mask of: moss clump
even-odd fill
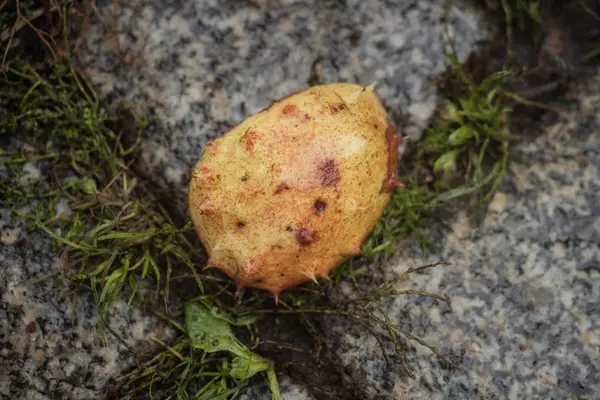
[[[362,246],[363,253],[368,257],[372,257],[380,253],[387,257],[391,254],[394,248],[395,241],[415,233],[421,238],[423,247],[428,247],[430,244],[425,229],[424,221],[429,213],[433,210],[434,206],[431,200],[431,192],[425,184],[420,184],[414,176],[406,176],[403,182],[408,187],[394,192],[386,209],[369,236]]]
[[[205,296],[203,304],[226,315],[229,306],[213,298],[229,288],[229,282],[216,276],[198,276],[197,269],[206,262],[201,247],[187,239],[185,234],[192,224],[177,227],[129,167],[137,150],[146,121],[129,111],[124,115],[135,128],[133,133],[110,128],[119,125],[100,106],[93,91],[70,63],[54,63],[51,68],[33,66],[19,60],[11,60],[6,66],[0,81],[1,114],[0,133],[8,139],[8,147],[0,150],[0,163],[9,166],[8,177],[0,183],[1,206],[28,220],[30,229],[40,229],[52,237],[64,263],[65,276],[77,285],[85,286],[94,293],[98,308],[98,327],[103,338],[108,324],[110,303],[125,295],[129,303],[167,316],[174,326],[183,327],[176,319],[181,304],[170,305],[170,286],[173,279],[190,279],[196,282],[195,288],[190,289],[189,297]],[[270,363],[256,355],[251,372],[241,373],[245,364],[238,360],[239,354],[225,355],[237,343],[231,338],[230,345],[220,348],[214,363],[208,363],[210,351],[197,347],[186,354],[187,366],[174,382],[181,397],[186,398],[190,378],[208,394],[227,398],[246,385],[255,373],[266,371],[275,399],[279,398],[276,380]],[[167,360],[169,354],[177,354],[177,347],[188,346],[192,334],[183,328],[185,335],[172,346],[164,344],[167,351],[149,363],[147,368],[131,374],[130,379],[138,385],[124,387],[123,397],[151,387],[154,382],[163,382],[168,369],[151,374],[156,366],[156,360]],[[21,167],[25,162],[38,164],[45,172],[35,186],[22,187],[19,182]],[[224,380],[215,380],[217,374],[225,374]],[[59,214],[56,206],[60,202],[64,203]],[[248,350],[245,354],[250,358],[253,353]],[[18,140],[11,139],[19,133]]]
[[[504,71],[492,74],[477,84],[465,75],[453,56],[449,56],[455,71],[463,86],[462,93],[453,99],[449,98],[441,110],[440,117],[428,131],[422,144],[418,151],[419,163],[426,163],[433,173],[435,189],[438,193],[435,198],[436,202],[445,201],[476,192],[483,193],[483,201],[489,200],[506,173],[509,154],[509,142],[517,138],[509,132],[507,125],[507,115],[511,112],[506,89],[510,72]]]

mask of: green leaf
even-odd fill
[[[457,129],[449,136],[448,143],[452,146],[460,146],[464,144],[469,140],[475,137],[478,137],[478,134],[476,130],[467,125],[464,125]]]
[[[248,356],[249,352],[235,337],[228,322],[224,319],[216,317],[210,309],[203,305],[198,303],[190,303],[185,306],[185,314],[186,328],[193,348],[202,350],[209,353],[220,351],[228,351],[242,357]]]
[[[446,175],[450,172],[453,173],[456,171],[456,161],[459,154],[461,150],[453,150],[445,153],[436,160],[433,167],[434,173]]]
[[[247,326],[252,324],[256,322],[260,317],[261,316],[255,315],[244,315],[246,316],[241,316],[235,319],[232,323],[233,325],[240,326]]]
[[[149,232],[139,232],[135,233],[125,232],[114,232],[104,235],[100,236],[97,240],[101,241],[103,240],[118,239],[131,239],[148,238],[154,235],[156,233],[153,231]]]
[[[494,178],[498,175],[496,164],[493,169],[484,180],[475,185],[471,186],[463,186],[446,191],[441,194],[433,199],[433,203],[441,203],[449,201],[454,199],[460,197],[470,194],[488,184]]]
[[[230,376],[236,379],[241,379],[245,380],[250,378],[256,374],[256,373],[268,370],[270,367],[270,362],[267,360],[255,354],[251,354],[251,357],[246,358],[242,357],[237,357],[233,359],[230,372],[229,371]]]
[[[259,372],[267,371],[267,377],[273,400],[282,400],[274,370],[270,361],[254,353],[238,341],[231,329],[230,323],[231,317],[224,313],[204,302],[187,303],[184,311],[187,332],[193,349],[202,350],[209,353],[221,351],[227,351],[236,355],[231,364],[229,374],[232,378],[246,381]],[[227,398],[225,397],[203,397],[209,395],[207,391],[201,398]]]
[[[106,302],[110,299],[114,299],[118,294],[122,285],[122,280],[126,277],[126,273],[123,268],[119,268],[115,270],[109,275],[105,278],[105,282],[100,297],[99,303],[102,304]]]
[[[197,400],[224,400],[233,399],[246,384],[244,383],[225,391],[219,393],[218,389],[211,389],[204,393],[200,397],[196,397]]]
[[[272,393],[272,400],[284,400],[280,393],[280,392],[277,379],[274,368],[271,365],[271,368],[267,370],[267,379],[269,387]]]
[[[459,112],[459,110],[455,103],[449,102],[448,102],[446,106],[446,108],[448,115],[448,119],[451,119],[450,120],[458,123],[461,124],[463,123],[463,119]]]
[[[84,192],[88,194],[93,194],[97,192],[97,186],[95,180],[91,178],[86,178],[88,179],[84,179],[81,183],[81,187]]]
[[[454,180],[456,176],[457,169],[457,158],[463,149],[459,148],[458,149],[452,150],[445,153],[436,160],[433,166],[434,173],[437,177],[436,186],[437,188],[442,189],[451,187]]]

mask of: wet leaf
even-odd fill
[[[239,356],[243,357],[247,356],[249,352],[237,339],[234,335],[228,322],[224,319],[216,317],[210,309],[199,303],[191,303],[186,305],[185,310],[185,315],[186,327],[193,349],[202,350],[209,353],[220,351],[228,351]]]
[[[272,393],[272,400],[282,400],[277,381],[272,362],[256,354],[239,342],[233,333],[229,322],[232,318],[218,309],[202,302],[188,303],[185,307],[185,315],[186,327],[192,348],[210,353],[220,351],[227,351],[236,355],[231,364],[229,374],[231,378],[246,381],[259,372],[266,371],[268,383]],[[214,398],[204,396],[200,398]],[[222,392],[217,396],[223,396]],[[227,398],[225,397],[213,397],[217,398]]]
[[[237,379],[241,379],[245,380],[250,378],[256,374],[256,373],[268,370],[270,367],[269,361],[255,354],[251,353],[251,357],[246,358],[238,357],[233,359],[230,372],[230,376]]]

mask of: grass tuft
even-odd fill
[[[433,204],[430,200],[430,190],[424,185],[420,185],[414,177],[406,177],[404,184],[408,187],[394,192],[382,216],[377,222],[373,230],[363,244],[361,249],[367,257],[372,258],[378,254],[383,254],[386,258],[390,256],[394,248],[395,241],[415,233],[421,238],[422,245],[425,249],[431,245],[426,234],[424,220],[427,214],[433,210]]]
[[[8,177],[0,182],[0,205],[26,220],[30,229],[44,232],[53,239],[55,250],[61,254],[61,271],[76,286],[93,292],[98,311],[97,324],[101,338],[105,340],[105,330],[118,337],[110,327],[110,305],[122,297],[131,305],[147,308],[158,315],[161,308],[171,324],[186,333],[170,345],[154,338],[166,350],[129,375],[129,385],[124,386],[121,397],[125,398],[141,389],[152,391],[156,384],[174,385],[177,398],[232,398],[258,372],[264,373],[273,391],[273,399],[279,399],[277,382],[271,362],[251,352],[230,335],[216,351],[198,345],[189,318],[183,326],[171,317],[181,310],[176,302],[174,312],[169,305],[172,279],[194,279],[196,288],[189,296],[204,296],[204,305],[225,315],[228,306],[214,298],[229,287],[229,282],[213,276],[199,276],[196,267],[206,259],[200,247],[186,238],[191,222],[179,228],[129,167],[137,150],[146,121],[129,111],[127,117],[136,125],[135,137],[126,137],[127,133],[109,128],[117,123],[99,105],[92,89],[69,63],[57,63],[50,69],[37,69],[24,62],[10,59],[0,80],[1,113],[0,134],[8,136],[8,147],[0,150],[0,165],[8,166]],[[23,166],[33,164],[43,171],[39,180],[33,183],[23,183]],[[219,320],[222,328],[241,322],[222,318],[211,321],[214,327]],[[21,145],[17,146],[11,137],[18,134]],[[249,324],[254,321],[246,317],[241,323]],[[205,315],[202,326],[207,327]]]
[[[185,306],[185,327],[174,321],[170,321],[183,333],[172,346],[155,339],[165,350],[141,366],[122,378],[125,382],[123,388],[125,398],[134,398],[137,393],[158,391],[167,398],[188,399],[226,399],[235,397],[254,375],[263,373],[271,391],[273,400],[281,400],[273,363],[253,352],[238,340],[231,329],[231,325],[249,325],[256,320],[250,316],[239,321],[235,320],[220,308],[205,300],[190,302]],[[228,353],[230,357],[223,357],[224,353]]]
[[[437,192],[434,202],[444,202],[473,193],[483,193],[482,200],[488,202],[506,173],[509,154],[509,141],[519,139],[510,133],[507,126],[507,116],[512,110],[508,103],[506,86],[511,74],[505,70],[492,74],[476,85],[464,72],[453,55],[447,54],[457,76],[463,84],[464,94],[454,99],[449,99],[443,109],[440,118],[427,132],[422,146],[418,151],[419,156],[430,165],[435,178],[434,185]]]

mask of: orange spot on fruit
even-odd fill
[[[253,154],[255,149],[255,144],[261,136],[259,134],[253,131],[249,130],[244,134],[245,148],[248,153]]]
[[[199,209],[200,213],[204,215],[211,215],[215,214],[214,204],[212,202],[209,198],[207,198],[200,204]]]
[[[196,180],[204,184],[212,182],[216,179],[209,168],[205,167],[202,167],[192,173],[191,176]]]
[[[292,104],[288,104],[283,108],[282,113],[284,115],[290,115],[295,113],[297,109],[296,105]]]
[[[306,88],[290,94],[278,100],[266,107],[262,110],[259,112],[264,112],[268,110],[275,104],[277,104],[293,96],[306,91],[310,90],[310,88]]]

